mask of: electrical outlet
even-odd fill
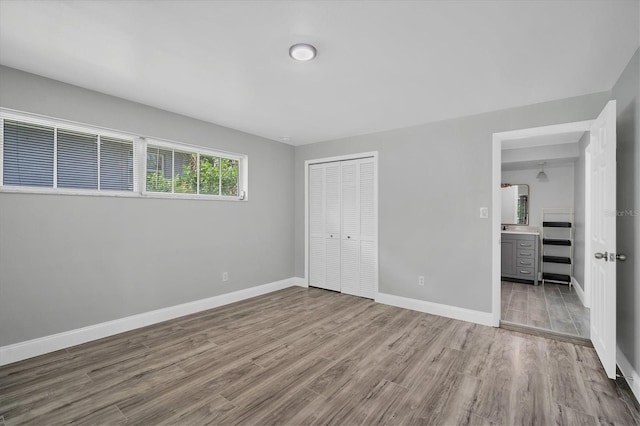
[[[425,284],[425,277],[423,276],[419,276],[418,279],[418,285],[420,286],[424,286]]]
[[[222,275],[222,280],[223,282],[227,282],[229,280],[229,276],[228,272],[223,272]]]
[[[489,214],[488,213],[488,207],[480,207],[480,218],[488,218]]]

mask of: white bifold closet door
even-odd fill
[[[341,209],[340,163],[327,163],[325,164],[311,165],[309,172],[309,199],[310,209],[309,228],[310,236],[309,285],[330,290],[340,291],[340,233]]]
[[[334,290],[362,297],[374,298],[377,276],[377,240],[375,182],[375,165],[373,157],[337,162],[311,165],[309,172],[310,244],[309,269],[310,273],[309,282],[311,286]]]

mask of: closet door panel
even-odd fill
[[[359,172],[359,192],[360,198],[359,202],[360,212],[360,239],[370,241],[375,241],[377,232],[375,200],[375,176],[374,163],[372,159],[365,159],[360,163]]]
[[[336,291],[340,291],[341,285],[341,272],[340,268],[341,256],[340,238],[341,224],[341,167],[340,163],[329,163],[325,165],[325,208],[324,227],[325,249],[325,284],[324,288]]]
[[[317,287],[324,288],[325,284],[325,269],[326,267],[325,254],[324,219],[325,215],[324,211],[325,207],[324,198],[324,175],[325,173],[323,165],[311,165],[309,168],[309,256],[309,285]]]
[[[323,288],[336,291],[341,291],[341,248],[340,239],[335,238],[333,239],[325,239],[325,268],[324,272],[325,276],[325,284]]]
[[[359,242],[344,239],[342,240],[341,263],[341,292],[348,294],[360,296],[360,269],[359,265],[360,253],[360,249]]]
[[[309,285],[314,287],[325,288],[325,238],[312,237],[310,238],[309,257]]]
[[[359,251],[359,238],[360,231],[358,197],[358,171],[359,165],[358,160],[353,160],[349,161],[343,161],[341,167],[341,176],[342,180],[341,185],[342,211],[341,222],[342,220],[341,269],[341,291],[348,294],[359,295],[359,260],[360,256]]]
[[[325,228],[325,234],[327,238],[340,238],[341,226],[341,167],[340,163],[331,163],[326,166],[325,171],[325,220],[324,224]]]
[[[358,294],[359,296],[373,299],[375,296],[376,281],[377,261],[377,245],[375,241],[360,241],[360,264]]]
[[[309,228],[310,236],[315,236],[319,237],[323,236],[324,216],[324,168],[316,165],[311,165],[309,172]]]
[[[370,298],[374,298],[375,289],[377,288],[377,220],[375,184],[375,164],[372,158],[360,160],[358,185],[359,195],[360,243],[360,257],[359,261],[360,265],[359,286],[360,296]]]
[[[342,239],[354,240],[359,236],[360,232],[358,197],[358,163],[356,159],[352,161],[346,161],[342,162]]]

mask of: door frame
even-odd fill
[[[378,184],[379,180],[378,151],[365,152],[306,160],[304,164],[304,184],[305,222],[304,226],[305,244],[305,266],[304,283],[308,288],[309,284],[309,166],[315,164],[326,163],[367,158],[373,158],[375,174],[374,185],[375,209],[376,249],[376,258],[377,258],[375,275],[374,300],[376,300],[378,295],[379,280],[379,207]]]
[[[501,260],[500,256],[501,250],[501,220],[499,212],[501,211],[501,195],[500,190],[501,178],[502,142],[508,140],[515,140],[540,136],[547,136],[555,134],[582,131],[589,132],[594,119],[585,121],[575,122],[493,133],[492,144],[492,209],[493,213],[491,219],[492,257],[492,322],[495,327],[499,327],[501,315]],[[585,301],[590,304],[590,286],[585,276]],[[587,190],[588,181],[585,181],[585,202],[589,202],[590,196]],[[585,273],[589,268],[590,257],[585,255]],[[585,239],[589,238],[589,229],[585,227]]]
[[[585,211],[584,209],[585,215],[585,247],[585,264],[584,279],[585,283],[584,294],[584,301],[585,307],[591,308],[592,304],[591,277],[592,272],[591,263],[593,260],[592,256],[587,254],[592,253],[591,242],[591,220],[591,207],[592,186],[590,169],[591,167],[591,140],[585,149]]]

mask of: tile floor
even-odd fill
[[[531,284],[525,284],[502,281],[502,320],[512,322],[517,324],[533,326],[558,332],[589,338],[590,322],[590,310],[584,307],[574,290],[569,290],[568,285],[554,284],[548,284],[535,286]]]

